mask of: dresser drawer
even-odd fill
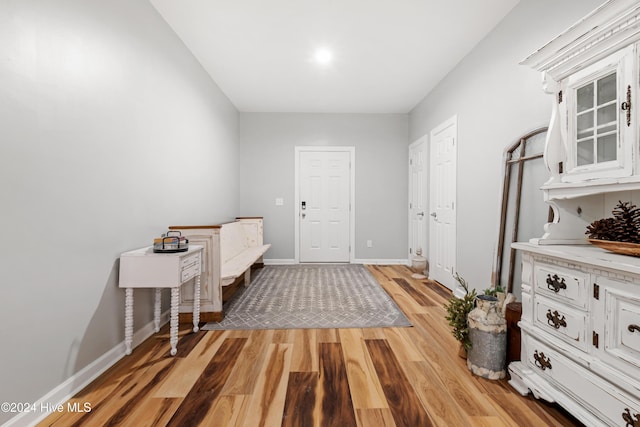
[[[534,269],[534,279],[535,293],[547,296],[577,307],[585,309],[587,306],[587,298],[589,279],[589,274],[581,271],[545,263],[536,262]]]
[[[614,385],[594,374],[574,361],[556,351],[551,347],[533,338],[525,332],[524,337],[526,352],[523,356],[526,360],[527,366],[550,383],[578,401],[584,403],[603,421],[603,425],[616,425],[625,426],[628,419],[632,420],[630,425],[634,425],[635,416],[640,413],[640,402]],[[590,402],[597,402],[597,406],[591,406]]]
[[[587,334],[588,318],[586,312],[571,308],[556,301],[538,296],[535,297],[534,314],[535,312],[534,322],[535,326],[542,329],[551,334],[584,351],[587,351]]]

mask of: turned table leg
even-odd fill
[[[193,319],[193,332],[199,332],[200,307],[200,298],[201,276],[199,275],[195,277],[194,288],[194,296]]]
[[[171,288],[170,327],[170,336],[171,354],[173,357],[177,353],[178,331],[179,320],[178,319],[179,304],[180,294],[180,290],[179,286]]]
[[[126,288],[125,293],[125,351],[126,355],[130,355],[132,351],[133,325],[133,316],[134,292],[133,288]]]
[[[162,292],[161,288],[156,288],[155,291],[154,317],[154,330],[157,334],[158,333],[160,329],[161,306],[161,292]]]

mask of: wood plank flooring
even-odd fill
[[[228,331],[204,331],[189,334],[187,325],[182,329],[176,357],[169,356],[168,328],[147,340],[70,400],[70,404],[91,404],[92,411],[87,413],[62,412],[49,415],[40,426],[191,426],[339,427],[518,426],[578,426],[582,425],[556,406],[521,396],[504,381],[491,381],[473,376],[467,369],[465,361],[457,356],[457,345],[446,322],[444,305],[451,292],[436,283],[412,279],[410,270],[402,266],[368,266],[371,272],[402,309],[414,326],[409,328],[335,329]]]

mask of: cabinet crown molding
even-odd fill
[[[636,0],[609,0],[555,38],[520,62],[520,64],[529,66],[538,71],[543,72],[557,82],[620,49],[620,46],[628,45],[640,40],[640,3]]]

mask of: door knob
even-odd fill
[[[303,220],[306,216],[306,213],[304,212],[303,213],[302,211],[301,216]]]
[[[422,217],[424,216],[424,212],[420,212],[415,215]]]
[[[435,212],[433,212],[429,215],[435,218],[437,217],[437,213]]]

